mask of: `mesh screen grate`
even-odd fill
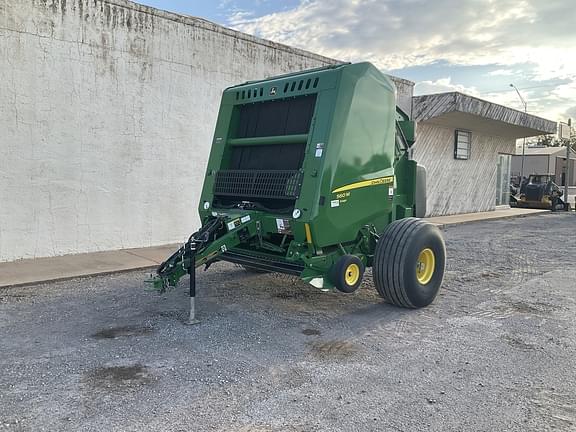
[[[299,170],[221,170],[216,175],[214,187],[214,195],[259,198],[292,199],[298,198],[300,190],[302,174]]]

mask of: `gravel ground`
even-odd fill
[[[252,275],[222,262],[198,274],[200,326],[183,326],[187,311],[186,281],[176,290],[161,296],[143,291],[143,271],[35,286],[0,290],[0,431],[517,431],[576,430],[576,268],[576,216],[565,214],[547,215],[456,226],[445,229],[448,259],[444,288],[434,304],[423,310],[403,310],[383,303],[373,290],[369,273],[362,288],[353,295],[322,293],[294,279],[278,275]]]

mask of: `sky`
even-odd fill
[[[252,0],[136,0],[141,3],[162,9],[203,18],[240,31],[345,61],[370,61],[384,72],[416,82],[415,94],[458,91],[521,110],[525,108],[510,83],[516,86],[527,103],[527,112],[556,121],[566,121],[569,116],[576,120],[576,5],[570,0]]]

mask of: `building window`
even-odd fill
[[[454,157],[456,159],[465,160],[469,159],[470,155],[471,141],[471,132],[467,131],[457,130],[455,132]]]

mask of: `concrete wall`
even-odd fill
[[[524,168],[524,174],[526,177],[532,174],[551,174],[556,176],[556,183],[563,186],[563,174],[566,168],[565,147],[564,150],[550,154],[532,155],[525,155]],[[512,174],[520,174],[522,163],[522,155],[514,155],[512,158]],[[570,186],[576,186],[576,159],[571,158],[570,169]]]
[[[185,240],[198,225],[196,208],[222,88],[242,81],[329,64],[332,60],[241,34],[198,19],[181,17],[120,0],[1,0],[0,9],[0,261],[92,251],[161,244]]]
[[[242,34],[203,20],[164,12],[123,0],[0,0],[0,213],[0,261],[163,244],[185,240],[198,226],[196,211],[222,88],[245,81],[335,63],[335,60]],[[398,104],[410,113],[413,83],[392,77],[398,89]]]
[[[566,179],[565,180],[566,170],[566,158],[558,157],[554,157],[553,160],[556,178],[556,184],[564,186]],[[568,186],[576,186],[576,160],[571,158],[569,162],[568,177],[567,181],[569,182]]]
[[[552,165],[550,155],[525,155],[524,160],[524,175],[527,176],[534,173],[541,174],[553,174],[555,169]],[[512,157],[512,175],[520,175],[522,164],[522,156],[514,155]]]
[[[427,216],[434,216],[494,210],[496,198],[496,184],[497,158],[499,153],[513,153],[515,145],[515,139],[498,137],[472,131],[471,155],[469,160],[454,160],[454,142],[455,128],[440,126],[430,121],[418,123],[418,132],[417,139],[414,149],[414,159],[427,168]]]

